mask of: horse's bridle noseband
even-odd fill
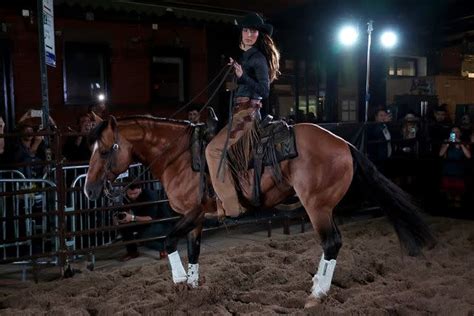
[[[106,164],[105,165],[104,181],[103,185],[104,189],[104,195],[109,199],[113,199],[121,195],[124,192],[117,192],[113,189],[112,182],[108,178],[109,173],[111,173],[115,176],[119,176],[110,169],[113,163],[114,155],[120,148],[118,141],[118,133],[116,128],[114,135],[114,142],[110,148],[105,154]]]

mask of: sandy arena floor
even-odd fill
[[[400,255],[401,251],[393,229],[384,218],[354,222],[340,226],[344,244],[339,256],[332,287],[328,296],[319,306],[309,309],[304,309],[305,300],[311,287],[311,280],[322,252],[313,231],[302,234],[282,235],[266,238],[263,233],[246,235],[212,236],[208,239],[204,238],[204,250],[201,256],[201,277],[204,284],[201,288],[191,290],[175,287],[172,283],[167,260],[145,259],[141,257],[126,264],[99,267],[93,272],[85,271],[71,279],[34,283],[28,282],[21,286],[2,286],[0,290],[0,315],[31,315],[50,314],[57,315],[164,314],[215,314],[220,315],[243,314],[300,314],[415,315],[437,314],[444,315],[474,315],[474,222],[442,218],[427,219],[440,242],[435,248],[424,252],[424,257],[413,258]],[[220,238],[221,242],[212,242],[215,237]],[[230,238],[228,242],[222,242],[224,238]]]

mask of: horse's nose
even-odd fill
[[[92,189],[88,189],[87,188],[86,193],[89,198],[92,198],[93,196],[93,190]]]
[[[86,186],[84,189],[84,192],[86,196],[89,200],[95,200],[96,196],[95,198],[95,191],[93,189]]]

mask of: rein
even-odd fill
[[[222,77],[221,81],[218,84],[211,95],[208,99],[208,101],[203,105],[199,111],[200,114],[207,106],[208,106],[210,102],[214,97],[224,82],[227,76],[231,71],[233,68],[233,63],[230,65],[225,65],[211,81],[208,85],[201,90],[198,94],[191,99],[191,100],[181,107],[170,116],[170,118],[173,118],[178,114],[188,107],[214,83],[221,75],[226,68],[228,68],[227,70]]]
[[[222,153],[220,159],[217,172],[217,176],[222,180],[224,179],[223,168],[227,155],[228,149],[228,145],[232,129],[233,117],[232,109],[233,105],[233,98],[234,92],[232,89],[230,96],[228,108],[228,117],[227,132],[225,141]],[[233,82],[234,84],[236,80],[236,76],[233,76]]]
[[[130,186],[139,180],[140,177],[151,169],[152,165],[168,151],[179,139],[185,135],[186,129],[174,139],[167,144],[161,154],[157,155],[142,172],[137,175],[131,182],[124,186],[119,190],[114,189],[111,181],[107,180],[107,175],[104,179],[104,196],[110,200],[113,200],[123,195]],[[206,108],[215,96],[225,81],[230,72],[233,70],[233,64],[225,65],[211,81],[210,83],[188,102],[171,115],[172,118],[185,109],[209,88],[222,74],[226,70],[224,74],[206,103],[202,107],[199,112],[200,113]],[[110,169],[113,153],[118,151],[119,147],[118,140],[118,128],[117,126],[114,136],[114,142],[108,153],[106,167],[106,176],[109,172],[114,174]],[[231,103],[233,93],[231,93]]]

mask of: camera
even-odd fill
[[[115,216],[118,220],[122,220],[125,219],[126,215],[126,213],[122,212],[118,212],[120,213],[116,213]]]
[[[449,136],[449,142],[454,142],[452,143],[456,142],[456,134],[455,132],[451,132]]]

